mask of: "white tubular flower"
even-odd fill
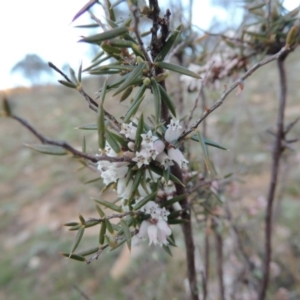
[[[129,124],[124,123],[121,125],[121,129],[120,133],[125,135],[125,137],[131,139],[131,140],[135,140],[136,134],[136,127],[132,125],[134,124],[132,122]]]
[[[182,128],[183,127],[179,125],[179,120],[171,119],[170,124],[166,126],[168,127],[168,128],[165,133],[165,140],[170,143],[174,141],[175,140],[177,140],[183,131]]]
[[[133,182],[133,180],[129,180],[129,181],[126,187],[126,178],[122,178],[118,180],[117,190],[118,196],[124,199],[128,199],[130,195]]]
[[[164,142],[159,139],[157,139],[153,142],[153,145],[152,149],[154,149],[156,151],[157,155],[163,152],[165,148],[165,146]]]
[[[143,151],[140,152],[136,151],[136,157],[135,157],[131,160],[137,162],[138,169],[139,167],[140,169],[142,165],[149,165],[149,161],[148,160],[150,156],[148,151],[141,150]]]
[[[160,154],[156,156],[155,160],[159,162],[160,164],[164,166],[165,170],[166,169],[170,166],[174,165],[174,164],[169,156],[164,152],[160,153]]]
[[[140,239],[145,239],[147,236],[149,240],[149,245],[154,244],[154,245],[159,244],[160,246],[168,244],[167,237],[171,235],[171,230],[167,222],[169,212],[164,208],[161,209],[158,204],[153,201],[149,201],[141,210],[146,214],[150,214],[152,216],[148,220],[144,220],[141,224],[137,237]]]
[[[157,137],[152,135],[152,131],[150,130],[149,129],[148,133],[144,134],[141,134],[142,139],[143,139],[141,144],[142,146],[151,148],[153,147],[153,143],[157,138]]]
[[[153,244],[162,246],[163,245],[168,245],[167,237],[171,235],[171,230],[167,223],[167,222],[162,219],[157,220],[153,219],[151,220],[144,220],[141,224],[138,235],[137,235],[139,239],[144,239],[148,236],[149,241],[149,245]]]
[[[179,149],[171,148],[169,149],[168,150],[168,156],[174,161],[178,164],[181,169],[187,169],[187,163],[189,163],[189,161],[185,159],[182,153]]]

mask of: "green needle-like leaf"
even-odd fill
[[[109,144],[116,153],[119,154],[122,152],[121,149],[121,148],[119,144],[110,131],[106,129],[106,139]]]
[[[106,40],[109,40],[120,36],[128,32],[128,28],[126,27],[118,27],[111,30],[98,34],[88,37],[83,37],[80,41],[80,42],[84,42],[98,44]]]
[[[159,54],[157,56],[155,60],[155,62],[161,61],[165,60],[164,59],[170,51],[172,47],[180,33],[181,32],[182,24],[180,24],[170,36],[166,42],[163,48]]]
[[[67,151],[63,148],[59,146],[52,145],[38,144],[26,144],[24,145],[38,152],[46,154],[55,155],[66,155],[67,153]]]
[[[192,77],[199,79],[201,79],[201,77],[197,74],[188,69],[181,66],[168,63],[164,62],[155,62],[154,65],[161,68],[169,70]]]
[[[135,114],[144,98],[144,93],[146,89],[146,86],[143,84],[140,88],[135,97],[131,105],[126,113],[125,117],[124,118],[124,123],[128,123],[129,122],[131,117]]]
[[[116,95],[124,90],[134,83],[139,77],[142,74],[145,67],[146,66],[144,62],[142,62],[137,66],[136,66],[132,72],[128,74],[127,78],[126,79],[117,89],[113,95],[115,96]]]
[[[81,261],[81,262],[86,261],[85,257],[75,254],[67,253],[61,253],[62,255],[66,257],[74,260]]]
[[[99,236],[99,244],[102,245],[103,245],[105,240],[106,226],[106,222],[102,222],[100,231]]]
[[[144,121],[143,114],[140,115],[142,116],[140,116],[136,132],[135,140],[135,144],[134,149],[136,151],[140,151],[140,147],[142,142],[142,138],[141,134],[143,133],[144,129]]]
[[[120,223],[122,227],[126,240],[129,250],[131,249],[131,233],[129,228],[127,224],[124,220],[121,220]]]
[[[116,204],[103,200],[93,199],[93,200],[99,204],[100,204],[106,207],[112,209],[110,210],[116,211],[121,213],[122,212],[122,208],[121,207],[116,205]]]
[[[174,104],[165,90],[161,85],[157,85],[159,86],[160,94],[161,94],[161,98],[168,108],[170,112],[171,112],[174,117],[176,117],[176,111],[175,106]]]
[[[159,85],[154,78],[153,80],[151,80],[152,91],[154,96],[155,113],[155,117],[156,125],[160,123],[161,111],[161,95]]]
[[[132,208],[136,211],[143,207],[143,206],[151,200],[155,198],[157,193],[157,191],[156,191],[147,196],[136,204],[134,204],[136,205]]]
[[[58,80],[59,83],[70,88],[72,88],[76,89],[77,86],[73,83],[68,81],[60,80]]]
[[[71,249],[71,253],[73,253],[75,251],[79,244],[83,236],[85,228],[84,226],[81,226],[78,231],[75,238],[73,245]]]

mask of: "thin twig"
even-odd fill
[[[203,101],[203,93],[204,85],[208,76],[208,75],[212,68],[214,64],[214,61],[213,61],[207,70],[205,74],[201,83],[201,85],[199,89],[198,95],[196,97],[194,102],[194,106],[191,111],[188,119],[186,127],[187,125],[188,127],[193,117],[194,112],[198,106],[198,103],[201,97]],[[205,106],[204,108],[205,111]],[[206,105],[202,105],[204,106]]]
[[[273,148],[272,157],[271,177],[267,199],[267,205],[265,219],[265,255],[263,263],[263,276],[259,293],[258,300],[264,300],[266,296],[267,289],[268,289],[270,273],[270,265],[272,254],[272,236],[273,214],[273,204],[275,197],[275,193],[277,184],[277,180],[279,172],[280,162],[282,151],[282,139],[284,139],[284,116],[286,101],[287,85],[286,74],[284,66],[284,63],[286,56],[278,56],[278,69],[280,80],[279,87],[280,85],[279,109],[278,107],[277,124],[276,135]]]
[[[95,163],[99,161],[120,162],[126,162],[124,161],[130,162],[131,160],[130,158],[124,157],[111,157],[104,155],[90,155],[83,152],[77,150],[70,145],[66,142],[65,141],[53,140],[46,137],[39,132],[24,119],[15,115],[11,115],[11,117],[19,122],[38,138],[43,144],[58,146],[63,148],[74,155],[76,157],[80,157]]]
[[[143,39],[142,41],[141,35],[139,29],[139,25],[140,19],[138,15],[138,7],[134,5],[131,5],[130,9],[131,9],[134,19],[134,31],[138,42],[140,47],[140,49],[143,53],[144,57],[146,61],[151,62],[151,59],[149,55],[144,46]]]
[[[78,92],[83,96],[88,103],[89,104],[89,108],[96,112],[98,112],[98,103],[84,91],[81,85],[78,87],[77,88]],[[116,118],[106,111],[104,109],[104,113],[107,118],[108,118],[118,131],[122,130],[121,129],[121,126],[119,122],[116,119]],[[62,76],[69,82],[72,83],[72,82],[67,75],[52,63],[48,61],[48,65]]]
[[[220,106],[222,105],[224,101],[231,92],[242,83],[245,79],[249,77],[258,69],[264,65],[265,65],[275,60],[276,60],[290,52],[290,50],[285,47],[283,47],[279,52],[261,61],[256,64],[237,80],[229,87],[225,90],[219,99],[209,108],[204,111],[202,115],[199,119],[195,121],[193,125],[182,133],[183,134],[179,137],[178,141],[181,141],[199,126],[200,123],[209,115]]]

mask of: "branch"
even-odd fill
[[[76,88],[80,94],[84,97],[87,102],[88,102],[89,106],[93,111],[98,112],[98,103],[84,91],[81,85]],[[121,130],[121,126],[119,122],[116,119],[116,118],[106,111],[104,109],[104,113],[107,118],[113,123],[116,128],[115,129]],[[73,83],[66,74],[53,64],[54,63],[48,62],[48,65],[66,79],[67,82]]]
[[[222,105],[227,96],[247,78],[251,76],[256,70],[265,65],[271,62],[287,55],[291,50],[286,48],[287,47],[283,47],[277,54],[275,54],[256,64],[237,80],[228,88],[228,86],[226,89],[218,100],[210,108],[206,109],[200,118],[194,122],[194,123],[191,127],[184,131],[180,137],[179,137],[178,141],[181,141],[188,135],[193,131],[196,130],[200,123],[209,115],[220,106]]]
[[[149,55],[144,46],[144,44],[142,40],[141,35],[139,31],[139,22],[140,20],[138,14],[138,7],[134,5],[131,5],[130,8],[132,12],[134,19],[134,31],[138,42],[140,47],[140,49],[143,53],[144,57],[146,61],[151,62],[151,59]]]
[[[265,219],[265,255],[263,269],[263,276],[259,293],[258,300],[264,300],[269,283],[270,271],[270,265],[272,254],[272,234],[273,212],[273,205],[277,183],[278,174],[279,174],[280,161],[283,148],[282,147],[282,141],[284,138],[284,116],[286,101],[287,85],[286,74],[284,66],[284,61],[286,56],[278,56],[278,69],[280,80],[280,90],[279,105],[277,119],[277,126],[276,135],[273,148],[272,157],[271,177],[267,199],[267,205]]]
[[[190,287],[191,297],[192,300],[197,300],[199,299],[198,295],[197,278],[195,264],[195,247],[193,237],[192,225],[190,207],[186,196],[184,199],[179,202],[182,207],[183,211],[181,216],[186,222],[182,224],[182,229],[184,237],[186,249],[187,273]],[[182,173],[177,163],[171,169],[173,174],[182,182]],[[177,195],[181,195],[185,194],[185,188],[180,184],[175,184],[176,192]]]
[[[19,122],[38,138],[43,144],[58,146],[63,148],[74,155],[74,156],[83,158],[87,160],[95,163],[99,161],[120,162],[126,162],[124,161],[130,162],[131,160],[130,158],[124,157],[111,157],[104,155],[90,155],[83,152],[77,150],[70,145],[66,142],[65,141],[53,140],[46,137],[39,132],[24,119],[15,115],[11,115],[11,117]]]

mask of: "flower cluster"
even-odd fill
[[[132,210],[132,206],[146,197],[152,192],[150,182],[159,182],[164,183],[162,176],[157,174],[149,169],[151,163],[159,164],[162,168],[167,169],[177,163],[181,169],[186,169],[188,161],[179,149],[174,147],[172,143],[176,142],[182,133],[182,127],[177,120],[172,119],[168,125],[164,135],[164,140],[153,134],[151,130],[141,134],[142,139],[140,144],[139,151],[135,151],[135,142],[137,139],[137,131],[136,122],[124,123],[121,127],[120,133],[125,139],[127,143],[127,147],[123,151],[123,156],[129,158],[131,161],[121,162],[116,162],[98,161],[98,169],[105,185],[116,183],[116,191],[121,200],[123,210],[128,211]],[[169,212],[164,208],[160,208],[156,202],[149,201],[139,210],[150,217],[141,223],[137,238],[142,239],[148,236],[149,244],[168,245],[167,238],[172,232],[167,223]],[[144,171],[144,185],[140,184],[133,192],[133,185],[136,175],[132,175],[129,179],[127,175],[130,170],[140,170]],[[117,157],[118,155],[107,142],[105,149],[105,155],[112,157]]]

